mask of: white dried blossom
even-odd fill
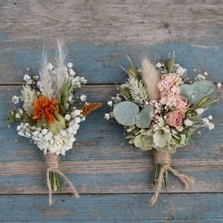
[[[19,99],[21,99],[17,96],[13,96],[12,98],[12,102],[15,104],[18,104],[19,103]]]
[[[82,102],[86,101],[86,97],[87,99],[86,95],[82,95],[81,94],[80,99]]]
[[[34,80],[38,80],[39,79],[39,75],[34,75],[33,78]]]
[[[47,69],[49,70],[53,70],[54,66],[53,67],[52,63],[48,63],[46,66]]]
[[[217,85],[218,89],[219,87],[220,89],[222,84],[218,82]]]
[[[86,84],[87,82],[87,81],[84,77],[80,77],[80,81],[82,84]]]
[[[212,114],[211,116],[210,114],[208,117],[209,120],[212,120],[213,118]]]
[[[68,71],[70,76],[75,76],[76,73],[75,72],[73,69],[69,69]]]
[[[73,65],[70,61],[67,65],[68,68],[72,68],[73,66]]]
[[[209,130],[210,130],[214,129],[215,125],[213,123],[209,122],[207,126]]]
[[[76,109],[72,112],[71,113],[72,118],[74,118],[81,115],[81,110]]]
[[[113,102],[112,101],[108,101],[107,103],[111,108],[113,106]]]
[[[64,118],[65,118],[66,121],[69,121],[71,119],[71,115],[70,114],[66,114]]]
[[[110,119],[110,114],[108,113],[106,113],[104,117],[107,121],[108,120]]]
[[[185,126],[192,126],[193,125],[193,121],[189,119],[186,119],[184,122]]]
[[[31,80],[31,76],[30,76],[27,74],[25,74],[23,78],[23,80],[27,82]]]
[[[201,119],[204,125],[207,125],[209,123],[209,119],[207,118],[203,118]]]
[[[208,73],[206,72],[204,72],[204,76],[208,76]]]
[[[200,115],[206,110],[203,108],[198,108],[194,110],[196,111],[195,112],[199,115]]]
[[[24,112],[23,111],[20,107],[18,110],[17,110],[19,114],[23,115]]]
[[[158,68],[161,68],[162,66],[162,65],[159,61],[158,64],[157,62],[155,66]]]
[[[200,74],[198,74],[195,78],[195,80],[205,80],[206,78],[204,75]]]
[[[22,118],[21,117],[21,114],[20,113],[16,113],[15,117],[18,119]]]
[[[72,102],[73,98],[73,95],[71,95],[68,97],[68,101],[71,102]]]
[[[69,127],[66,129],[61,131],[60,134],[56,135],[49,131],[50,130],[38,128],[34,126],[30,126],[27,122],[26,124],[22,123],[17,127],[18,134],[25,137],[32,139],[33,143],[37,145],[39,149],[44,151],[45,154],[48,151],[52,153],[56,153],[57,155],[62,154],[60,155],[65,155],[65,152],[72,148],[73,143],[76,139],[74,136],[79,128],[79,124],[77,123],[81,120],[77,120],[75,119],[69,123]]]
[[[180,66],[178,66],[176,70],[176,73],[180,76],[182,77],[183,76],[186,74],[187,74],[187,70],[184,68]]]

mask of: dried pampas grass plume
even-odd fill
[[[141,66],[142,78],[146,87],[148,95],[148,98],[151,100],[157,100],[160,98],[160,94],[158,89],[157,86],[158,82],[160,81],[160,77],[159,73],[156,69],[154,65],[151,63],[150,62],[147,58],[143,58],[141,62]]]

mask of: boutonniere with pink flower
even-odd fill
[[[129,141],[129,143],[134,145],[142,151],[152,151],[154,158],[153,184],[155,192],[150,201],[151,205],[154,205],[162,187],[169,188],[169,179],[168,174],[170,172],[180,179],[186,188],[190,188],[194,183],[194,179],[181,173],[172,167],[171,162],[171,155],[177,151],[177,148],[187,145],[189,139],[202,127],[206,127],[210,130],[214,128],[214,124],[211,122],[212,116],[205,117],[204,113],[210,105],[216,101],[216,85],[212,82],[206,79],[207,73],[197,75],[193,80],[189,77],[186,69],[175,63],[175,53],[165,62],[160,62],[153,64],[146,58],[142,59],[140,66],[138,67],[129,59],[130,65],[128,69],[123,69],[128,75],[126,82],[118,86],[119,93],[115,96],[107,103],[113,108],[110,113],[105,114],[106,119],[114,118],[120,124],[124,126],[126,137]]]
[[[71,182],[60,169],[60,156],[65,154],[68,150],[73,149],[73,144],[76,140],[75,136],[80,126],[81,122],[85,121],[87,114],[101,106],[98,102],[89,104],[86,100],[86,96],[78,94],[78,89],[79,89],[88,82],[84,77],[77,76],[73,68],[73,64],[69,63],[65,66],[65,54],[63,44],[62,42],[58,42],[58,50],[56,54],[54,65],[47,60],[46,55],[43,56],[42,66],[39,75],[26,74],[24,77],[25,82],[22,88],[20,96],[13,96],[12,101],[15,105],[14,109],[10,111],[7,118],[10,125],[17,121],[19,122],[17,129],[19,135],[30,139],[32,143],[36,144],[39,149],[42,150],[44,155],[47,166],[46,176],[49,193],[49,205],[52,205],[52,191],[57,192],[62,190],[61,178],[63,178],[70,187],[73,193],[76,197],[80,196]]]

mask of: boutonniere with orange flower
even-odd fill
[[[155,189],[155,193],[151,199],[150,204],[154,205],[163,186],[169,188],[169,172],[178,177],[187,188],[191,187],[194,182],[193,178],[186,176],[171,166],[171,155],[176,152],[176,148],[186,146],[190,137],[203,127],[214,128],[214,124],[211,121],[213,116],[204,117],[204,112],[210,105],[216,101],[216,85],[210,81],[206,80],[207,73],[197,75],[195,79],[190,78],[186,69],[175,63],[175,53],[165,62],[153,64],[146,58],[142,59],[140,67],[137,67],[129,57],[130,64],[129,68],[124,70],[128,75],[126,82],[118,87],[119,93],[115,96],[108,103],[112,108],[112,112],[104,115],[106,119],[114,118],[120,124],[124,126],[127,140],[129,138],[129,143],[134,145],[142,151],[152,151],[154,156],[153,185]]]
[[[39,75],[24,75],[24,79],[25,83],[22,88],[20,96],[12,96],[12,103],[19,105],[9,112],[7,119],[10,126],[12,124],[16,121],[20,122],[17,129],[19,135],[30,139],[32,143],[36,144],[39,149],[43,151],[47,165],[47,183],[49,191],[49,204],[52,205],[52,191],[56,192],[61,191],[62,187],[61,178],[65,180],[71,188],[75,196],[79,198],[79,194],[71,182],[60,169],[59,163],[60,159],[60,155],[65,155],[65,152],[73,148],[73,144],[76,140],[75,136],[80,126],[81,122],[85,121],[86,116],[92,111],[100,107],[101,103],[86,103],[86,95],[78,95],[76,91],[88,82],[84,77],[76,76],[72,63],[65,64],[65,54],[63,44],[62,42],[58,42],[58,50],[55,59],[55,65],[47,61],[46,54],[43,58],[42,66]]]

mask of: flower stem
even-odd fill
[[[60,175],[56,172],[51,171],[49,176],[50,178],[51,183],[51,187],[54,192],[60,192],[62,188],[61,179],[60,180]]]
[[[155,188],[157,186],[157,182],[160,174],[160,172],[163,166],[162,164],[155,164],[153,170],[153,175],[152,184]],[[163,185],[165,188],[169,188],[170,184],[169,179],[168,171],[167,169],[162,177],[163,177],[162,183],[163,181]]]

